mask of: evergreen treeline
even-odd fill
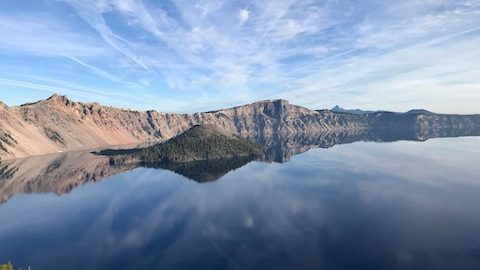
[[[111,164],[137,162],[179,162],[199,160],[218,159],[247,156],[256,156],[262,154],[263,150],[263,146],[246,140],[233,135],[228,135],[219,130],[215,127],[210,125],[197,125],[166,142],[154,145],[127,155],[114,155],[111,159]]]

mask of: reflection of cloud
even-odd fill
[[[248,215],[246,217],[245,215],[244,221],[244,225],[245,227],[250,229],[254,227],[254,220],[252,216]]]
[[[319,149],[294,157],[286,164],[251,163],[225,176],[222,180],[205,185],[189,181],[169,171],[139,169],[79,188],[62,197],[48,196],[19,197],[0,207],[0,234],[5,242],[16,240],[12,250],[0,245],[0,253],[7,256],[21,249],[21,254],[41,268],[49,269],[42,258],[54,258],[57,266],[80,263],[87,269],[106,269],[112,261],[121,263],[127,269],[210,267],[215,265],[223,269],[234,268],[253,268],[259,263],[278,269],[334,268],[351,269],[352,264],[378,268],[379,261],[393,267],[406,268],[419,262],[431,269],[442,267],[453,268],[460,263],[478,263],[475,258],[464,256],[476,248],[478,233],[480,222],[474,206],[479,204],[477,167],[475,161],[479,158],[478,138],[437,139],[421,143],[405,142],[376,144],[362,143],[343,145],[328,149]],[[451,258],[452,251],[459,255],[460,262]]]

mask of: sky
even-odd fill
[[[330,108],[337,104],[346,108],[401,111],[418,108],[447,113],[480,113],[480,0],[360,0],[76,0],[0,0],[0,99],[11,106],[46,98],[54,93],[63,94],[76,101],[97,102],[112,106],[143,110],[153,109],[166,112],[186,112],[205,111],[269,99],[286,99],[291,103],[314,109]]]

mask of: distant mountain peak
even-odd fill
[[[339,106],[340,105],[335,105],[331,110],[331,111],[339,113],[343,113],[360,114],[369,114],[374,112],[372,111],[366,111],[359,109],[345,109]]]
[[[54,93],[56,94],[54,94],[47,99],[47,100],[58,101],[67,101],[69,100],[67,96],[65,95],[61,95]]]
[[[257,102],[251,103],[254,104],[276,104],[289,105],[289,102],[287,100],[283,99],[271,99],[267,100],[262,100]],[[248,105],[241,105],[243,106],[247,106],[251,104],[246,104]]]
[[[275,100],[271,100],[275,103],[289,104],[289,102],[287,100],[283,99],[273,99]]]
[[[66,95],[60,95],[55,93],[46,100],[48,102],[52,102],[58,105],[69,105],[75,103],[69,99]]]

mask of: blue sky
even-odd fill
[[[160,111],[189,112],[209,110],[266,99],[284,98],[293,103],[315,109],[330,108],[337,104],[348,108],[381,109],[404,111],[413,108],[423,108],[439,112],[480,113],[480,1],[414,0],[393,1],[363,0],[251,0],[239,1],[217,0],[13,0],[0,1],[0,98],[10,106],[48,97],[54,92],[82,101],[96,101],[110,105],[144,110],[155,109]]]

